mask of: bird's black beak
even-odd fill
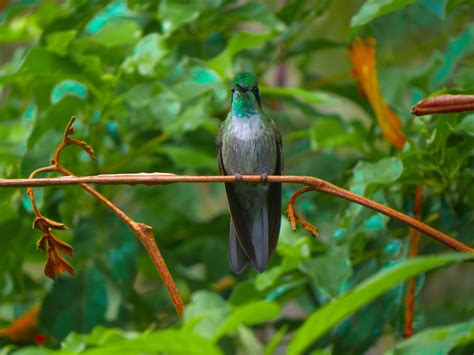
[[[245,85],[240,84],[236,84],[237,88],[238,91],[242,93],[246,92],[247,90],[248,92],[248,87]]]

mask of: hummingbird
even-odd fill
[[[226,193],[231,215],[228,252],[230,268],[237,274],[243,271],[249,261],[260,272],[264,271],[271,256],[276,247],[279,235],[281,218],[281,183],[266,183],[267,175],[281,175],[282,167],[282,143],[281,136],[274,123],[263,111],[256,76],[252,73],[239,73],[234,78],[231,91],[232,95],[231,108],[226,119],[221,125],[216,139],[219,173],[223,175],[235,175],[238,181],[242,175],[261,175],[263,183],[250,183],[238,182],[225,184]]]

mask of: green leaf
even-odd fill
[[[239,348],[241,348],[242,352],[246,354],[263,354],[263,345],[259,340],[254,332],[250,329],[244,326],[239,326],[237,330],[238,339],[240,344]]]
[[[431,328],[421,331],[410,338],[401,342],[394,347],[391,351],[387,352],[387,355],[395,355],[399,354],[408,355],[422,355],[441,354],[446,355],[450,353],[450,351],[456,347],[474,343],[474,320],[469,320],[469,321],[442,327]]]
[[[257,275],[256,279],[255,280],[255,286],[256,290],[261,291],[262,291],[274,285],[275,283],[285,271],[283,265],[279,265],[268,269],[261,273]]]
[[[307,54],[311,52],[322,51],[328,49],[332,49],[337,48],[346,47],[346,44],[344,43],[334,41],[323,38],[319,38],[317,39],[310,39],[302,42],[297,45],[293,48],[286,54],[287,58],[298,55]]]
[[[37,347],[29,346],[31,347],[26,347],[18,349],[15,349],[14,354],[23,355],[49,355],[56,354],[56,352],[55,352],[50,349],[43,347]]]
[[[322,91],[308,90],[303,89],[299,88],[283,87],[270,87],[262,86],[259,88],[262,94],[267,94],[277,96],[289,97],[293,97],[298,98],[306,102],[311,103],[317,104],[326,103],[333,103],[337,102],[327,93]]]
[[[450,13],[458,7],[462,5],[474,5],[474,0],[448,0],[446,7],[446,12]]]
[[[189,146],[183,146],[161,145],[156,148],[157,152],[167,155],[174,163],[176,167],[184,169],[210,169],[208,170],[216,169],[216,157],[202,150]]]
[[[131,87],[124,95],[125,100],[129,107],[131,113],[140,119],[142,126],[146,126],[165,130],[169,124],[172,127],[176,125],[175,120],[180,112],[182,105],[178,96],[165,85],[158,82],[151,84],[141,84]]]
[[[107,295],[104,276],[96,267],[92,267],[86,272],[73,277],[61,277],[53,284],[53,288],[44,299],[41,309],[39,320],[41,328],[48,332],[47,333],[60,339],[65,337],[71,330],[75,330],[79,332],[89,332],[95,326],[105,321],[104,317],[107,307]]]
[[[213,338],[220,327],[222,323],[231,312],[231,308],[221,296],[207,291],[197,291],[192,296],[190,304],[186,306],[183,318],[187,328],[191,328],[197,333],[204,337],[209,339]]]
[[[288,352],[294,354],[302,353],[306,349],[326,332],[345,318],[359,309],[363,306],[401,282],[423,272],[446,265],[474,258],[472,254],[452,253],[433,256],[419,257],[401,262],[391,268],[380,271],[348,292],[336,298],[326,305],[322,307],[312,314],[309,317],[296,332],[288,347]]]
[[[323,117],[317,119],[313,124],[310,132],[311,142],[311,146],[314,150],[322,148],[334,148],[346,146],[359,147],[363,145],[364,141],[364,135],[358,126],[352,125],[348,127],[337,118]]]
[[[0,224],[7,220],[13,218],[17,215],[15,208],[17,202],[19,198],[19,193],[13,189],[5,189],[0,189],[0,209],[5,212],[0,215]]]
[[[166,132],[174,136],[180,136],[186,132],[193,131],[202,126],[207,122],[209,123],[209,113],[207,110],[209,106],[209,100],[204,98],[197,101],[193,102],[173,121],[168,123],[165,128]]]
[[[271,33],[260,34],[245,32],[239,32],[231,38],[225,50],[220,54],[214,58],[208,61],[208,65],[214,70],[224,77],[228,77],[233,74],[232,63],[235,55],[244,50],[254,47],[260,46],[277,34]]]
[[[142,32],[140,27],[136,21],[130,20],[121,19],[119,20],[112,20],[110,21],[96,33],[91,37],[93,41],[106,47],[111,47],[127,45],[133,45],[140,39]]]
[[[260,298],[261,292],[257,289],[254,281],[250,279],[248,280],[239,282],[233,287],[231,295],[229,298],[229,302],[233,305],[239,305],[247,303],[257,297]]]
[[[42,80],[48,82],[54,82],[65,78],[82,80],[81,69],[71,61],[49,51],[43,47],[37,46],[32,48],[26,53],[25,57],[17,70],[2,73],[0,71],[0,83],[14,82],[19,77],[41,77]]]
[[[170,0],[166,0],[161,3],[158,11],[158,15],[162,22],[163,31],[168,34],[173,32],[180,27],[197,19],[203,10],[216,8],[222,4],[222,0],[209,0],[189,2],[184,2],[182,3]]]
[[[234,332],[242,325],[249,326],[266,322],[275,319],[280,313],[280,307],[277,302],[260,301],[256,301],[235,308],[230,316],[221,324],[213,338],[215,341],[219,339],[223,336]]]
[[[131,56],[128,56],[123,63],[122,66],[125,72],[129,73],[137,72],[143,76],[150,76],[154,74],[155,68],[159,62],[168,52],[168,48],[164,37],[156,33],[150,33],[142,38],[136,45]]]
[[[365,194],[369,195],[371,191],[367,189],[372,186],[374,187],[379,186],[386,186],[396,181],[401,175],[403,171],[403,164],[401,160],[395,157],[389,157],[374,163],[364,162],[362,161],[358,163],[354,169],[353,176],[353,182],[351,188],[353,191],[359,194]]]
[[[474,114],[470,114],[463,118],[463,119],[458,125],[456,131],[463,131],[467,133],[472,136],[474,136]]]
[[[316,288],[322,295],[322,300],[328,300],[335,297],[344,291],[344,284],[352,274],[352,269],[348,249],[344,247],[342,248],[338,248],[323,256],[305,260],[300,263],[300,270],[314,281]]]
[[[45,133],[51,131],[62,132],[62,131],[70,119],[72,115],[77,115],[84,106],[84,101],[75,95],[67,95],[56,104],[49,107],[43,118],[36,121],[27,143],[29,149],[33,148],[38,141],[42,138]]]
[[[223,84],[222,80],[216,72],[206,67],[194,66],[184,71],[181,80],[171,88],[183,101],[189,101],[202,96],[206,93],[212,91],[219,101],[223,103],[227,96],[227,91]]]
[[[111,22],[111,21],[125,19],[126,17],[131,15],[127,7],[126,1],[122,0],[111,3],[96,14],[86,25],[85,30],[90,33],[97,33]]]
[[[350,26],[352,31],[354,31],[370,22],[375,19],[384,15],[402,8],[414,2],[416,0],[369,0],[364,3],[356,14],[352,17]]]
[[[288,329],[288,325],[283,325],[278,331],[270,340],[267,345],[265,349],[265,355],[271,355],[275,354],[275,351],[277,347],[286,333]]]
[[[83,352],[80,354],[91,355],[114,354],[155,354],[159,353],[182,354],[188,353],[208,355],[222,354],[219,348],[209,341],[194,333],[182,330],[169,329],[156,331],[141,335],[132,339],[120,340],[104,346],[95,348]],[[65,355],[71,353],[65,351]]]
[[[234,23],[238,23],[237,21],[247,22],[248,21],[254,21],[259,22],[268,27],[272,31],[280,32],[285,31],[286,25],[281,21],[275,15],[271,10],[268,5],[262,2],[251,1],[238,7],[229,10],[224,16],[228,16],[229,20]]]
[[[446,9],[447,4],[448,0],[421,0],[421,4],[428,9],[438,16],[438,17],[442,19],[445,17]]]
[[[90,345],[94,345],[101,346],[107,344],[113,343],[119,340],[127,338],[135,338],[141,333],[132,331],[125,331],[121,329],[117,328],[108,328],[101,326],[97,326],[88,334],[83,334],[79,335],[86,344]]]
[[[51,103],[55,104],[62,100],[66,96],[73,95],[71,96],[76,96],[82,99],[86,99],[88,94],[87,89],[84,85],[76,81],[70,80],[65,80],[60,83],[56,85],[53,89],[51,93]]]
[[[50,34],[46,37],[47,49],[52,52],[62,56],[65,56],[68,52],[69,45],[76,36],[78,32],[77,30],[71,30],[65,31],[54,32]]]
[[[473,52],[474,35],[474,31],[471,27],[467,27],[458,37],[451,39],[444,55],[444,62],[436,71],[431,78],[430,83],[430,87],[433,89],[437,89],[451,78],[454,70],[459,61],[468,53]]]

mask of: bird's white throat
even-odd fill
[[[248,140],[262,135],[263,131],[263,124],[262,119],[260,114],[255,114],[244,117],[246,118],[238,117],[232,117],[230,128],[231,134],[237,138],[242,139]]]

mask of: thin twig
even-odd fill
[[[160,173],[137,173],[135,174],[112,174],[81,177],[70,176],[57,178],[25,179],[0,179],[0,187],[29,187],[74,185],[84,183],[91,183],[107,185],[129,184],[130,185],[142,184],[149,185],[159,185],[177,183],[232,183],[236,182],[236,177],[232,176],[184,176]],[[374,210],[406,224],[411,227],[444,244],[454,250],[461,251],[474,252],[474,249],[439,231],[407,215],[369,199],[349,191],[318,178],[307,176],[301,176],[284,175],[280,176],[268,176],[267,181],[273,183],[289,183],[306,185],[316,191],[322,192],[354,202]],[[246,182],[261,183],[262,179],[260,175],[243,175],[241,182]]]
[[[414,277],[409,280],[407,294],[406,293],[405,304],[406,308],[405,313],[405,324],[404,337],[407,338],[413,335],[414,304],[416,280],[416,277]],[[423,194],[423,186],[419,184],[416,186],[415,199],[415,206],[414,210],[415,218],[421,221],[422,202]],[[409,257],[415,257],[418,252],[420,237],[419,231],[412,229],[410,231],[410,237],[411,241],[409,253]]]
[[[82,182],[81,187],[104,204],[129,226],[145,248],[153,262],[165,285],[177,312],[178,316],[181,318],[184,308],[184,304],[176,285],[162,256],[156,243],[152,227],[135,221],[131,218],[123,211],[104,196],[86,183]],[[51,220],[41,215],[36,203],[31,185],[27,190],[36,217],[34,226],[44,234],[38,243],[38,247],[48,253],[47,261],[45,267],[45,274],[55,280],[56,273],[63,273],[67,270],[70,274],[74,274],[74,268],[60,255],[60,251],[72,257],[72,247],[52,235],[51,228],[62,229],[66,228],[63,224]],[[65,130],[63,140],[56,149],[51,160],[51,166],[40,168],[34,171],[29,177],[30,181],[36,181],[34,178],[38,173],[56,171],[67,177],[75,177],[73,173],[61,165],[60,160],[60,155],[65,148],[71,145],[75,145],[86,151],[93,160],[95,156],[93,149],[85,142],[70,138],[74,132],[73,125],[75,118],[72,117]]]

